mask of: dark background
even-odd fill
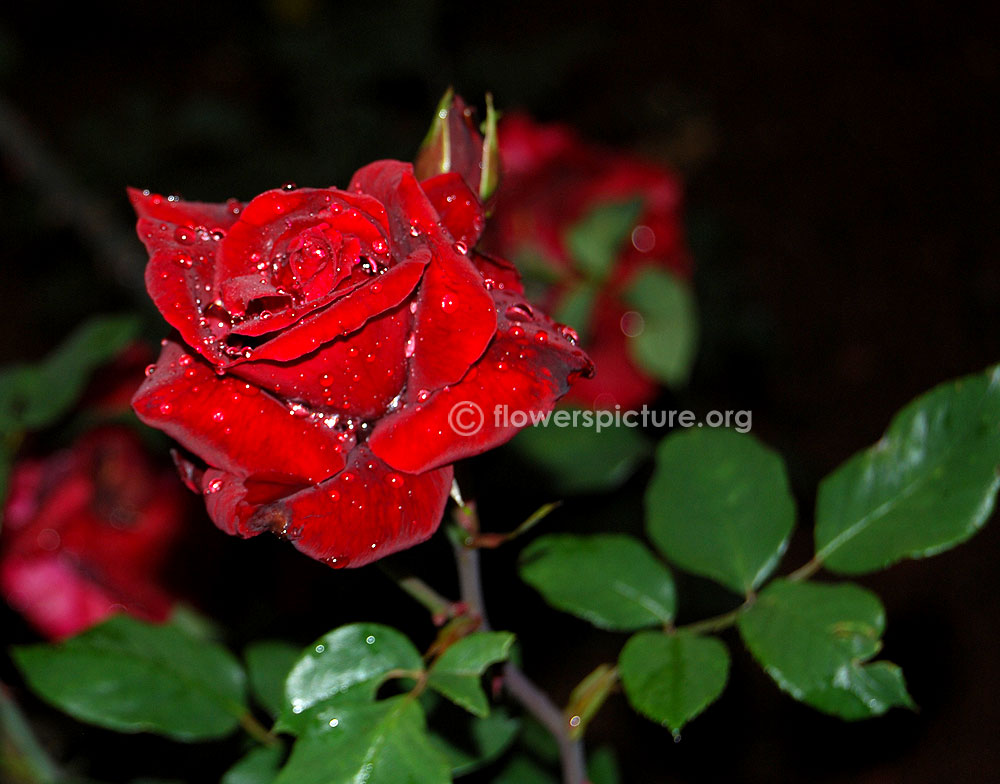
[[[553,3],[511,7],[425,0],[368,7],[304,0],[144,3],[123,1],[65,9],[9,4],[0,13],[0,134],[4,166],[0,183],[0,283],[5,309],[0,360],[37,358],[88,313],[148,307],[141,293],[142,255],[122,188],[129,184],[207,201],[244,198],[282,183],[345,185],[354,169],[378,157],[411,158],[441,94],[450,83],[473,102],[491,90],[500,109],[526,108],[542,119],[573,123],[589,137],[669,161],[687,178],[687,222],[698,265],[696,281],[705,341],[684,405],[754,410],[754,434],[783,452],[790,467],[803,525],[785,561],[788,571],[807,559],[815,483],[851,453],[877,439],[893,411],[930,386],[1000,360],[997,107],[1000,66],[996,14],[936,3]],[[819,715],[780,694],[731,637],[735,668],[724,699],[685,729],[682,742],[636,716],[615,696],[592,726],[592,744],[615,743],[628,781],[992,781],[1000,774],[997,557],[1000,533],[995,523],[969,544],[929,562],[908,563],[860,581],[883,596],[889,620],[884,656],[902,664],[920,710],[850,725]],[[430,632],[418,609],[372,570],[335,574],[270,540],[240,543],[215,532],[205,521],[176,572],[201,606],[232,629],[233,643],[283,634],[304,643],[342,622],[363,619],[402,624],[422,643]],[[574,682],[618,651],[624,637],[596,634],[546,608],[512,577],[511,554],[486,556],[493,623],[521,633],[527,670],[563,700]],[[128,740],[66,722],[21,693],[62,760],[95,759],[94,773],[112,782],[143,774],[212,781],[238,750],[211,746],[181,754],[154,738]],[[487,527],[504,529],[551,495],[489,456],[470,465]],[[569,502],[549,529],[640,529],[642,474],[614,497]],[[726,608],[727,600],[695,580],[681,582],[682,622]],[[443,542],[437,540],[404,557],[448,591],[454,581]],[[5,638],[19,642],[32,636],[5,610]]]

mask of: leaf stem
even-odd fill
[[[673,628],[672,633],[683,632],[696,635],[717,632],[733,626],[742,614],[756,602],[756,596],[751,593],[740,606],[728,612],[699,621]]]
[[[445,598],[421,579],[412,575],[404,575],[392,567],[380,562],[379,567],[398,587],[423,606],[432,614],[435,625],[440,625],[459,614],[462,609],[460,605]]]
[[[587,775],[583,741],[572,738],[570,733],[571,727],[561,711],[551,699],[513,663],[508,662],[503,669],[504,688],[516,700],[550,732],[557,742],[561,760],[563,784],[587,784]],[[458,572],[461,597],[470,611],[480,619],[482,631],[489,630],[482,587],[479,550],[456,542],[453,544]],[[478,531],[478,521],[473,507],[468,505],[455,511],[457,523],[467,530],[471,523],[473,530]]]
[[[804,581],[808,579],[821,569],[824,564],[817,554],[805,564],[788,575],[786,579],[795,582]]]
[[[240,725],[255,741],[269,747],[273,747],[280,746],[281,742],[279,738],[267,729],[248,711],[240,715],[239,720]]]

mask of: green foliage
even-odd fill
[[[622,202],[611,202],[598,205],[567,230],[565,238],[566,247],[575,266],[584,276],[599,282],[607,278],[617,258],[643,210],[643,203],[640,198]]]
[[[487,717],[475,717],[462,713],[463,721],[451,721],[438,730],[432,729],[429,736],[432,744],[447,760],[453,776],[458,777],[474,771],[496,760],[507,750],[517,737],[520,727],[520,721],[512,717],[502,708],[494,708]],[[434,727],[435,713],[429,712],[429,723]]]
[[[1000,482],[1000,367],[940,386],[911,402],[895,416],[880,442],[848,460],[820,483],[817,501],[816,549],[818,558],[833,572],[856,574],[882,569],[902,559],[930,556],[950,548],[972,536],[990,518]]]
[[[96,368],[112,359],[138,333],[138,320],[129,316],[104,316],[90,319],[73,331],[66,340],[43,360],[35,364],[11,366],[0,371],[0,433],[4,434],[40,428],[50,424],[66,414],[79,397],[88,378]]]
[[[225,773],[219,784],[271,784],[277,776],[283,758],[284,750],[279,746],[264,746],[254,748]]]
[[[627,631],[671,622],[674,616],[676,600],[673,582],[669,571],[641,542],[627,535],[612,534],[580,536],[566,534],[541,537],[523,551],[520,561],[520,576],[541,593],[550,605],[589,621],[600,628]]]
[[[640,431],[634,428],[608,426],[596,427],[580,426],[564,427],[556,426],[559,417],[566,417],[570,422],[575,415],[578,422],[595,423],[601,415],[610,416],[610,412],[600,412],[576,410],[554,411],[549,426],[524,428],[511,443],[523,458],[543,471],[550,478],[556,491],[568,495],[606,491],[620,485],[630,476],[650,452],[649,444]]]
[[[232,733],[247,710],[245,699],[245,676],[238,662],[220,646],[192,638],[172,624],[156,625],[119,615],[59,645],[33,645],[13,649],[13,657],[31,687],[46,700],[80,720],[123,732],[149,731],[184,741],[207,740]]]
[[[489,704],[479,680],[488,666],[507,659],[515,636],[507,632],[479,632],[464,638],[450,646],[437,660],[429,671],[427,685],[475,715],[485,718],[489,713]]]
[[[530,757],[524,754],[513,756],[497,776],[493,780],[493,784],[558,784],[558,779]]]
[[[588,774],[591,784],[621,784],[621,777],[616,756],[612,748],[607,746],[601,746],[589,755],[588,766]]]
[[[720,695],[725,687],[729,670],[729,655],[724,645],[713,637],[700,637],[681,632],[672,634],[648,631],[637,633],[627,642],[619,657],[619,670],[627,698],[635,710],[668,728],[675,734],[689,721],[700,713]]]
[[[597,287],[590,281],[581,281],[573,286],[562,296],[556,309],[551,315],[554,320],[571,326],[576,330],[580,338],[581,343],[585,345],[588,343],[591,319],[598,292]]]
[[[251,643],[244,652],[251,692],[256,701],[273,717],[279,716],[284,704],[285,681],[292,667],[301,657],[301,651],[298,647],[284,641],[272,640],[264,640]]]
[[[880,650],[885,621],[883,606],[874,594],[854,584],[815,584],[776,580],[761,593],[756,602],[739,620],[739,629],[746,644],[756,659],[781,688],[796,698],[822,711],[848,719],[858,719],[881,714],[894,706],[913,707],[899,667],[884,661],[866,663]]]
[[[624,298],[642,318],[642,322],[627,340],[627,349],[634,362],[653,377],[673,387],[681,386],[687,381],[695,358],[699,332],[697,308],[690,286],[670,272],[661,268],[647,267],[634,277],[626,290]]]
[[[687,571],[712,579],[743,595],[757,588],[776,568],[794,526],[795,509],[782,459],[749,435],[729,430],[704,428],[677,432],[666,437],[657,448],[656,469],[646,491],[647,532],[653,542],[673,563]]]
[[[376,702],[356,701],[341,703],[328,702],[311,710],[286,765],[275,780],[275,784],[350,784],[357,781],[372,784],[444,784],[451,781],[450,768],[444,756],[433,746],[428,737],[423,713],[418,702],[407,694]]]
[[[307,712],[319,704],[333,700],[339,703],[372,701],[379,685],[394,671],[422,672],[423,664],[419,653],[409,640],[395,629],[377,624],[359,623],[341,627],[327,634],[307,649],[289,672],[285,686],[285,697],[278,728],[293,731],[312,723]]]

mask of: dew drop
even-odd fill
[[[220,478],[216,478],[211,481],[204,489],[203,493],[207,495],[210,494],[214,494],[218,492],[222,489],[223,484],[223,480]]]
[[[336,728],[339,724],[339,719],[337,718],[331,718],[328,723],[331,728]]]
[[[160,414],[165,416],[170,414],[173,411],[171,403],[164,402],[159,405],[159,410]]]
[[[463,241],[459,241],[455,243],[454,248],[459,254],[464,255],[468,254],[469,248],[467,244]]]
[[[152,376],[156,371],[156,364],[151,364],[146,367],[144,372],[146,377]]]
[[[402,476],[396,473],[390,473],[385,477],[387,482],[391,485],[395,486],[399,486],[402,484],[403,480]]]
[[[213,413],[212,418],[214,422],[220,422],[224,421],[225,417],[224,412],[220,410]]]
[[[319,644],[315,646],[315,653],[320,654],[324,653],[326,649],[324,644]]]
[[[575,330],[567,325],[558,325],[559,334],[566,340],[573,345],[577,345],[579,342],[579,335]]]
[[[366,639],[366,643],[370,645],[375,643],[375,638],[373,635],[369,635]]]
[[[189,245],[193,243],[194,239],[194,230],[189,227],[184,226],[180,226],[175,229],[174,237],[177,242],[185,245]]]
[[[182,268],[189,269],[193,266],[193,261],[192,257],[188,254],[184,253],[179,253],[175,258],[175,262],[181,266]]]
[[[525,303],[518,303],[508,307],[505,314],[508,319],[515,321],[524,321],[532,319],[534,315],[533,311],[530,306]]]
[[[457,304],[454,298],[450,295],[446,295],[442,297],[440,304],[443,311],[447,314],[453,313],[457,309]]]

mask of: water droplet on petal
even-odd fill
[[[144,372],[146,377],[152,376],[155,372],[157,368],[155,364],[151,364],[146,367]]]
[[[513,321],[526,321],[532,319],[534,315],[533,311],[530,306],[525,303],[517,303],[507,308],[505,315],[509,319]]]
[[[207,495],[210,494],[214,494],[218,492],[222,489],[223,485],[223,480],[219,478],[214,479],[204,488],[203,493]]]
[[[169,402],[164,402],[159,405],[159,409],[160,414],[165,416],[170,414],[172,411],[172,406]]]
[[[459,241],[455,243],[454,248],[459,254],[464,255],[468,253],[469,249],[467,244],[463,241]]]
[[[573,345],[577,345],[579,342],[579,335],[575,330],[567,325],[562,324],[557,327],[560,335],[566,340]]]
[[[194,231],[192,228],[184,226],[180,226],[175,229],[174,236],[175,240],[180,244],[189,245],[194,242]]]
[[[444,295],[441,300],[441,307],[444,312],[449,314],[454,312],[457,308],[457,304],[454,298],[450,295]]]

